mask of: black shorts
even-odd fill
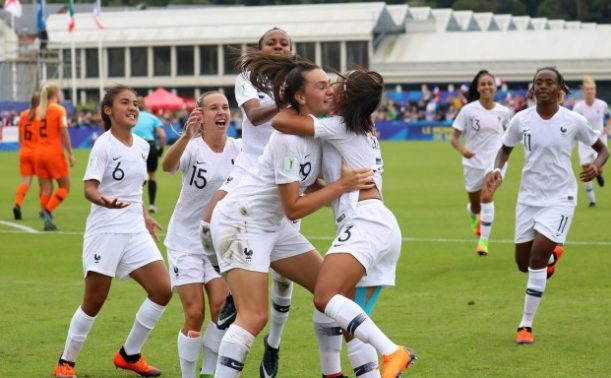
[[[149,173],[156,172],[156,171],[158,167],[158,162],[159,158],[157,146],[155,142],[148,141],[150,148],[149,154],[147,160],[147,172]]]

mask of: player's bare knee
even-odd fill
[[[198,309],[198,306],[191,306],[185,310],[185,323],[186,327],[190,330],[200,330],[202,326],[204,319],[204,314],[203,307]]]
[[[267,311],[253,311],[247,315],[245,322],[249,324],[257,334],[264,328],[267,323],[268,319]],[[238,320],[240,317],[240,313],[238,313]]]
[[[324,313],[326,306],[333,296],[332,294],[324,291],[317,288],[317,289],[314,294],[314,305],[318,311],[322,312]]]

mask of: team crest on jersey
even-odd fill
[[[146,160],[147,158],[147,156],[143,153],[141,153],[141,156],[143,160]]]
[[[561,134],[562,136],[566,136],[568,130],[565,126],[561,126],[560,129]]]
[[[250,263],[252,260],[253,250],[248,248],[244,248],[243,253],[245,257],[247,263]]]

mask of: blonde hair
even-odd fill
[[[39,105],[40,99],[40,93],[35,91],[32,95],[31,100],[31,107],[28,114],[28,120],[33,121],[35,117],[36,110]]]
[[[40,102],[38,107],[36,111],[37,119],[41,120],[45,118],[50,101],[50,100],[58,95],[60,91],[60,88],[58,84],[53,82],[49,82],[44,85],[40,93]]]
[[[594,79],[590,76],[588,75],[583,76],[582,87],[587,85],[591,85],[595,87],[596,87],[596,83]]]

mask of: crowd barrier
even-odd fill
[[[416,140],[439,141],[450,140],[452,134],[451,121],[432,122],[426,121],[409,122],[391,121],[377,121],[376,125],[379,135],[379,140]],[[98,137],[105,131],[101,128],[89,127],[71,127],[69,131],[73,148],[90,148]],[[4,127],[0,129],[0,151],[14,151],[18,150],[18,134],[17,127]],[[174,142],[179,136],[179,132],[174,128],[166,125],[164,128],[170,144]],[[232,124],[228,131],[229,136],[235,137],[236,131]]]

